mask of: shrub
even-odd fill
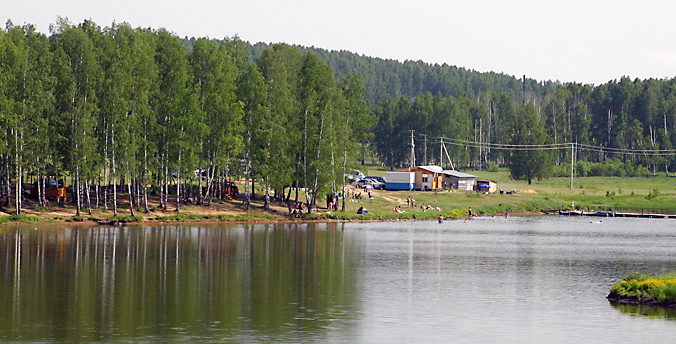
[[[646,174],[648,170],[646,167],[629,162],[624,163],[619,160],[607,160],[602,162],[592,162],[580,161],[575,164],[575,174],[577,177],[600,176],[633,177],[642,176]],[[565,176],[564,169],[559,170],[560,176]],[[570,170],[566,168],[567,174]]]
[[[647,200],[651,200],[656,198],[660,196],[660,191],[658,189],[654,189],[645,197]]]
[[[42,218],[35,216],[20,214],[22,215],[16,215],[4,216],[0,217],[0,223],[19,222],[39,222],[43,221]]]
[[[621,282],[617,283],[611,287],[611,295],[616,296],[635,299],[639,301],[648,301],[667,302],[671,303],[676,302],[676,274],[670,274],[659,276],[652,276],[640,273],[633,273],[625,278]]]

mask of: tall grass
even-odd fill
[[[35,222],[42,222],[46,220],[42,218],[37,216],[26,215],[22,214],[23,215],[16,215],[4,216],[0,217],[0,224],[16,222],[22,222],[26,223]]]
[[[655,276],[638,273],[633,273],[611,287],[609,298],[622,298],[642,302],[672,303],[676,303],[676,273],[672,273],[664,275]]]

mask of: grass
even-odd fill
[[[562,177],[551,178],[539,181],[535,179],[530,186],[526,181],[511,180],[507,170],[501,168],[498,172],[478,171],[465,171],[475,175],[480,179],[489,179],[498,182],[498,188],[506,191],[517,190],[517,195],[497,194],[484,195],[469,191],[441,192],[397,191],[374,191],[375,199],[372,203],[367,200],[362,200],[358,203],[348,203],[346,211],[331,214],[321,213],[313,216],[340,219],[346,219],[436,218],[440,215],[450,218],[466,217],[469,206],[476,213],[482,215],[501,214],[505,212],[521,213],[547,210],[570,209],[573,200],[577,209],[604,211],[648,212],[676,214],[676,178],[668,178],[662,175],[655,178],[635,177],[578,177],[573,179],[574,187],[570,189],[570,178]],[[368,175],[385,175],[389,169],[376,166],[360,167]],[[441,212],[427,210],[425,213],[418,207],[423,203],[441,207]],[[409,195],[416,200],[416,209],[406,208],[406,199]],[[370,216],[357,215],[356,210],[361,206],[366,206]],[[391,209],[398,203],[407,214],[394,214]]]
[[[622,300],[641,303],[676,304],[676,273],[654,276],[638,273],[633,273],[611,287],[610,293],[608,298],[612,300]]]
[[[676,214],[676,178],[669,178],[663,175],[654,178],[636,177],[587,177],[574,179],[574,188],[570,190],[570,178],[560,177],[543,180],[536,180],[530,185],[525,181],[510,180],[509,172],[500,168],[498,172],[478,171],[464,171],[475,175],[480,179],[489,179],[497,182],[499,190],[518,190],[514,195],[496,193],[485,195],[470,191],[441,191],[435,192],[374,190],[374,202],[364,199],[357,202],[353,199],[346,203],[346,211],[328,212],[323,201],[318,201],[319,211],[309,215],[305,214],[301,219],[372,220],[399,219],[437,219],[440,215],[446,218],[461,218],[467,215],[468,208],[472,207],[473,212],[482,215],[535,212],[545,210],[570,209],[573,200],[577,209],[604,211],[659,213]],[[281,215],[263,212],[255,205],[255,211],[246,212],[242,209],[238,215],[213,214],[209,215],[199,214],[199,207],[191,211],[198,214],[179,214],[168,216],[149,217],[148,220],[167,221],[200,221],[205,220],[238,221],[273,219],[283,219]],[[360,169],[368,175],[385,175],[389,169],[375,166],[365,166]],[[0,222],[28,222],[37,220],[24,217],[0,217]],[[419,209],[422,203],[440,207],[442,211]],[[407,208],[406,200],[409,196],[415,199],[416,208]],[[364,205],[370,214],[365,216],[356,214],[357,209]],[[403,214],[392,213],[392,208],[399,205],[407,212]],[[37,217],[47,220],[51,214],[40,211]],[[118,218],[122,221],[129,222],[138,221],[138,218]],[[90,218],[75,218],[71,221],[76,221]],[[304,195],[300,195],[301,200],[305,201]],[[285,210],[284,203],[279,205]]]
[[[23,215],[16,215],[4,216],[0,217],[0,224],[17,222],[20,223],[27,223],[42,222],[49,221],[41,217],[37,216],[26,215],[22,214]]]

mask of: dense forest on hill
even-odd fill
[[[24,184],[34,180],[42,201],[46,177],[72,182],[72,201],[80,208],[109,207],[116,211],[118,192],[123,190],[132,208],[148,208],[147,193],[159,193],[163,209],[191,201],[203,204],[213,197],[225,197],[229,180],[245,180],[245,206],[254,188],[269,196],[303,198],[310,204],[341,190],[345,173],[368,154],[390,168],[410,166],[411,143],[415,145],[416,163],[437,164],[458,169],[509,166],[514,178],[533,180],[566,170],[575,159],[575,174],[645,175],[647,170],[673,172],[676,119],[676,80],[634,80],[624,77],[601,85],[559,84],[490,73],[410,61],[402,62],[283,44],[249,44],[236,37],[224,40],[182,39],[164,30],[133,28],[124,23],[101,27],[90,21],[75,25],[60,17],[47,35],[37,32],[32,25],[16,26],[9,23],[0,33],[0,180],[4,205],[20,212]]]
[[[654,173],[660,166],[667,174],[675,168],[672,150],[676,142],[673,134],[676,127],[676,79],[642,80],[623,77],[597,86],[574,83],[562,84],[550,81],[524,80],[512,76],[490,72],[483,73],[455,66],[430,64],[419,61],[402,62],[365,56],[345,51],[331,51],[312,47],[292,46],[302,53],[312,52],[331,66],[335,79],[340,80],[347,75],[360,75],[365,89],[365,98],[369,100],[379,122],[374,129],[373,149],[384,164],[393,167],[405,166],[410,161],[410,131],[414,130],[418,147],[429,145],[426,157],[421,149],[417,150],[418,160],[440,162],[440,138],[444,137],[474,142],[474,144],[452,145],[452,156],[460,167],[483,168],[491,162],[508,165],[513,151],[492,148],[489,144],[508,144],[514,141],[523,104],[533,104],[537,113],[537,121],[554,144],[576,143],[578,160],[600,162],[616,158],[626,165],[613,174],[642,174],[638,166],[650,167]],[[250,53],[250,61],[256,61],[261,54],[273,45],[262,43],[243,43]],[[552,156],[557,165],[566,164],[570,159],[570,150],[560,149]],[[189,48],[193,39],[184,39],[184,44]],[[649,152],[660,149],[667,152]],[[589,173],[581,168],[580,174]]]
[[[329,65],[334,73],[334,78],[339,81],[350,75],[359,75],[362,79],[365,89],[365,96],[373,106],[388,96],[396,98],[402,96],[412,99],[423,93],[440,94],[444,97],[466,94],[475,98],[487,91],[503,93],[516,100],[523,100],[524,81],[520,78],[495,72],[480,72],[446,64],[441,65],[409,60],[404,62],[361,55],[347,51],[332,51],[320,48],[291,45],[303,54],[312,52]],[[527,99],[538,98],[559,88],[561,84],[550,81],[542,82],[526,77],[525,87]],[[250,62],[256,62],[263,52],[271,48],[274,44],[241,42],[250,53]],[[185,47],[190,51],[196,39],[187,37],[183,39]]]

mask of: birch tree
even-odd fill
[[[91,165],[91,157],[95,147],[93,132],[94,124],[94,117],[98,109],[97,104],[96,88],[100,78],[100,67],[97,62],[93,44],[85,31],[91,23],[87,22],[77,27],[71,26],[66,20],[60,19],[52,29],[54,33],[51,38],[54,52],[54,68],[57,75],[56,98],[56,110],[59,116],[59,121],[61,125],[54,128],[60,132],[58,146],[65,166],[69,167],[72,179],[77,216],[81,215],[82,195],[82,183],[81,176]]]

